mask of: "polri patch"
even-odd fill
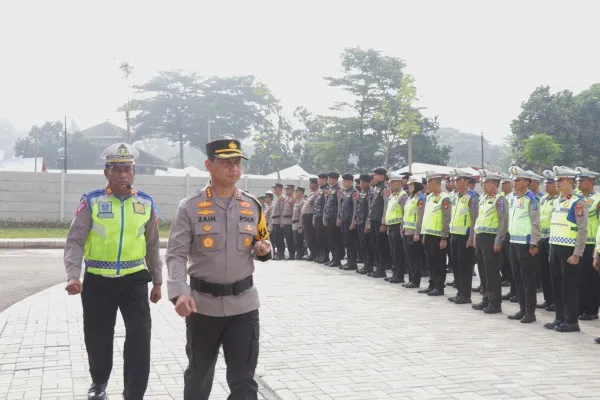
[[[141,203],[137,202],[139,203],[133,203],[134,213],[139,214],[145,214],[145,205]]]
[[[104,219],[113,218],[114,218],[114,214],[112,212],[112,205],[111,201],[105,202],[100,201],[99,203],[98,201],[98,218]]]

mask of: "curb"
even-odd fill
[[[51,239],[33,238],[25,238],[21,239],[0,239],[0,249],[64,249],[66,239],[62,238]],[[160,248],[167,248],[168,240],[160,238]]]

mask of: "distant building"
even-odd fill
[[[0,171],[28,172],[48,172],[43,158],[41,156],[36,158],[20,158],[8,159],[0,160]]]
[[[107,147],[114,143],[126,141],[128,135],[127,131],[108,121],[106,121],[98,125],[80,131],[80,133],[99,149],[99,153]],[[142,174],[155,175],[156,170],[162,170],[166,171],[170,166],[167,162],[138,148],[139,153],[139,157],[136,161],[136,174]],[[102,169],[103,165],[102,160],[98,159],[98,167]]]

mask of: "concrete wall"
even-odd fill
[[[0,220],[31,221],[69,221],[73,216],[81,195],[95,189],[104,187],[106,181],[103,175],[88,174],[17,172],[4,172],[0,173]],[[180,200],[204,187],[208,179],[200,177],[177,177],[142,175],[137,175],[134,187],[139,190],[147,192],[154,199],[157,204],[161,219],[171,219],[175,212]],[[278,181],[274,179],[241,177],[238,187],[258,196],[269,190]],[[295,180],[282,180],[281,183],[299,185],[308,188],[308,182],[306,178]]]

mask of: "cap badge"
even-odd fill
[[[118,156],[123,157],[129,156],[129,152],[126,145],[125,144],[121,144],[118,148],[116,153],[117,153]]]
[[[233,149],[237,149],[237,147],[236,143],[232,141],[232,142],[229,143],[228,147],[233,150]]]

